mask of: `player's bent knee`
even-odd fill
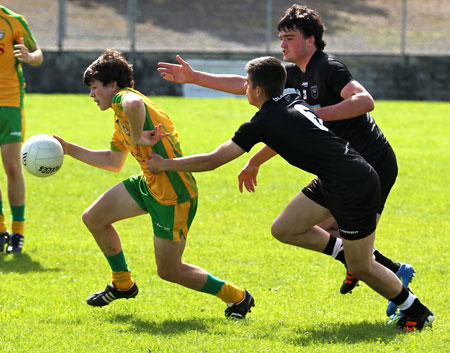
[[[89,220],[90,218],[87,210],[85,210],[82,215],[81,217],[84,224],[89,228]]]
[[[282,235],[281,229],[274,223],[273,223],[271,227],[271,233],[274,238],[281,241]]]
[[[90,209],[89,208],[83,212],[82,217],[81,217],[83,222],[88,229],[95,227],[95,225],[98,225],[98,219],[96,222],[96,217],[94,217]]]
[[[277,239],[278,241],[286,243],[290,237],[290,233],[283,227],[278,224],[279,223],[274,222],[272,225],[271,229],[271,233],[273,237]]]
[[[283,222],[278,222],[276,221],[272,224],[271,229],[271,233],[274,238],[275,238],[279,241],[284,243],[291,244],[292,238],[293,236],[297,237],[299,235],[304,233],[305,231],[301,226],[297,227],[294,229],[287,227],[286,226]]]

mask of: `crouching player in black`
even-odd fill
[[[410,331],[430,326],[434,319],[433,313],[412,293],[405,287],[394,273],[373,259],[372,250],[374,245],[377,213],[380,197],[380,184],[378,174],[347,142],[330,132],[317,115],[311,111],[310,107],[298,97],[288,105],[282,95],[286,78],[285,66],[278,59],[270,57],[253,59],[246,66],[247,73],[246,94],[250,104],[256,106],[259,110],[251,120],[240,126],[234,137],[220,146],[213,152],[172,159],[165,159],[154,153],[147,162],[148,169],[154,173],[170,171],[187,171],[194,172],[212,170],[238,157],[251,149],[257,142],[263,142],[270,149],[298,168],[317,175],[316,179],[300,192],[286,207],[272,224],[272,234],[278,239],[289,239],[286,243],[296,245],[297,240],[304,247],[311,250],[322,252],[330,245],[330,233],[316,225],[333,216],[336,219],[345,250],[345,258],[349,271],[381,295],[396,304],[400,309],[400,313],[395,316],[395,322],[401,329]]]

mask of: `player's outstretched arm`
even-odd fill
[[[176,171],[199,172],[212,170],[242,155],[245,151],[231,140],[228,140],[220,146],[213,152],[194,155],[171,159],[164,159],[160,156],[156,154],[152,154],[147,162],[147,167],[152,173],[157,174],[168,171]]]
[[[119,172],[122,168],[125,162],[128,152],[126,151],[98,150],[92,150],[66,141],[62,138],[56,135],[53,135],[54,138],[58,140],[61,144],[63,148],[65,156],[66,154],[80,161],[95,167],[115,172]]]
[[[163,62],[158,62],[158,71],[164,79],[179,83],[189,83],[216,90],[238,95],[245,95],[246,91],[245,86],[246,78],[239,75],[223,75],[215,74],[194,70],[188,62],[184,60],[178,55],[176,56],[178,64],[175,64]]]
[[[244,167],[239,174],[238,178],[239,184],[239,190],[242,194],[244,185],[248,192],[255,192],[255,186],[257,186],[257,176],[260,166],[268,160],[277,154],[275,151],[266,145],[265,145],[254,155],[252,156]]]

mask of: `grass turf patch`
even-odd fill
[[[270,225],[275,217],[312,177],[276,157],[261,168],[256,193],[238,193],[237,176],[249,156],[244,156],[212,172],[195,174],[199,187],[199,208],[188,238],[184,261],[201,266],[216,276],[248,289],[255,296],[256,306],[243,322],[228,321],[224,316],[225,305],[217,298],[162,281],[155,273],[151,224],[147,215],[117,223],[127,259],[141,290],[136,299],[118,301],[102,309],[89,307],[85,302],[87,295],[104,288],[110,280],[110,270],[104,257],[80,219],[82,212],[106,189],[140,170],[138,164],[130,157],[120,175],[94,168],[66,156],[62,169],[50,178],[36,178],[25,172],[27,187],[26,215],[27,219],[24,253],[16,256],[0,254],[0,345],[5,352],[342,352],[443,352],[449,344],[448,297],[449,260],[448,230],[450,145],[449,103],[407,102],[377,102],[373,115],[396,151],[400,171],[377,231],[376,247],[393,260],[412,263],[417,272],[411,288],[436,314],[435,326],[420,333],[404,334],[386,325],[386,301],[363,284],[350,295],[339,295],[339,287],[345,275],[344,266],[326,256],[278,243],[270,234]],[[94,149],[108,148],[114,124],[112,111],[101,112],[87,95],[49,95],[29,94],[26,99],[27,137],[40,133],[57,134],[69,141]],[[174,122],[185,154],[209,152],[231,137],[240,124],[250,118],[256,111],[243,99],[194,99],[155,97],[154,101],[164,109]],[[5,174],[0,175],[6,219],[10,214],[7,199]]]

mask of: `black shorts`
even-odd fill
[[[373,170],[364,181],[345,195],[332,195],[333,190],[328,190],[327,186],[318,178],[313,179],[302,191],[311,200],[328,209],[335,219],[337,223],[341,237],[347,240],[356,240],[364,238],[368,236],[375,231],[376,227],[377,211],[380,201],[380,185],[377,173]]]
[[[386,201],[391,189],[395,183],[398,173],[398,169],[397,162],[395,154],[393,150],[389,144],[387,144],[386,147],[374,155],[370,156],[364,157],[369,164],[375,169],[379,177],[380,181],[380,203],[377,210],[377,213],[381,214],[384,208]]]

